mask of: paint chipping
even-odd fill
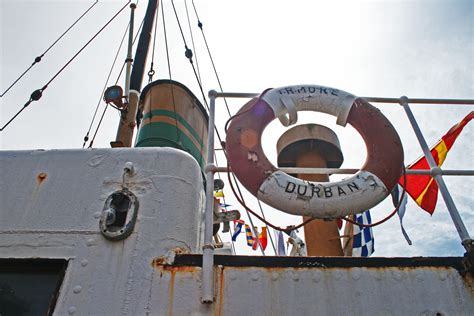
[[[247,159],[253,162],[257,162],[259,159],[258,160],[258,156],[255,152],[249,151],[247,157]]]
[[[43,172],[41,174],[40,172],[37,176],[37,180],[38,184],[42,184],[47,177],[47,173]]]

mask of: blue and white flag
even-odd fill
[[[373,232],[371,227],[362,227],[358,225],[354,224],[353,242],[352,257],[368,257],[375,251],[374,246],[374,241]],[[366,225],[372,223],[371,220],[370,211],[368,210],[363,213],[355,215],[355,222]]]
[[[282,231],[276,231],[275,229],[275,236],[277,253],[275,254],[278,256],[287,256],[286,251],[284,239]]]
[[[232,236],[232,241],[236,241],[237,236],[241,233],[242,227],[244,223],[245,222],[239,221],[238,221],[236,225],[234,227],[235,230]]]

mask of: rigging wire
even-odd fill
[[[190,36],[191,36],[191,40],[195,57],[196,63],[197,73],[200,81],[202,82],[199,65],[194,40],[193,34],[191,26],[190,18],[187,4],[187,0],[184,1],[185,6],[188,24]]]
[[[193,55],[192,51],[188,48],[184,34],[177,13],[175,5],[173,0],[172,0],[172,4],[175,15],[185,47],[185,55],[189,60],[192,67],[193,71],[201,92],[204,102],[209,111],[209,106],[207,102],[207,98],[205,96],[202,85],[202,81],[199,70],[197,55],[195,55],[197,72],[192,59]],[[191,27],[187,5],[186,0],[185,2],[186,10],[187,14],[187,18],[193,46],[194,51],[195,50],[195,46],[193,37]],[[234,242],[231,237],[231,242],[232,248],[235,254],[235,247]],[[215,130],[221,144],[222,140],[216,127]],[[254,232],[256,231],[255,227],[251,221],[251,225]],[[217,155],[214,153],[216,164],[218,166],[217,159]],[[232,228],[229,231],[230,236],[232,237]],[[259,248],[262,250],[263,255],[266,255],[263,251],[262,247]],[[219,179],[221,179],[220,174],[218,174]],[[223,200],[225,206],[225,197]],[[227,210],[227,207],[224,208]]]
[[[268,233],[272,246],[272,247],[274,250],[275,254],[277,254],[277,250],[273,240],[272,234],[269,231],[269,235]],[[266,220],[266,219],[261,203],[260,199],[257,198],[257,201],[263,218]]]
[[[89,134],[91,130],[97,114],[99,108],[102,100],[103,100],[103,96],[106,89],[117,60],[122,46],[127,33],[130,26],[130,21],[126,28],[122,38],[113,62],[112,64],[106,80],[103,88],[99,97],[96,108],[93,115],[90,125],[86,134],[84,138],[84,142],[82,148],[84,148],[86,144],[89,139]]]
[[[316,219],[317,218],[311,218],[298,225],[294,226],[288,226],[284,228],[277,226],[269,222],[265,219],[261,217],[255,212],[252,210],[238,197],[232,182],[230,178],[230,166],[228,165],[227,169],[228,178],[231,188],[238,201],[244,208],[263,222],[269,226],[276,230],[282,231],[288,234],[290,231],[295,230],[303,226]],[[346,217],[341,218],[341,219],[358,226],[363,227],[372,227],[377,226],[385,222],[394,216],[398,211],[401,205],[401,203],[405,195],[406,191],[405,186],[400,198],[398,204],[392,212],[387,216],[381,220],[375,223],[371,224],[364,224],[358,223]],[[403,172],[404,183],[406,183],[406,172],[404,167]],[[238,193],[242,196],[241,192]],[[234,176],[234,182],[235,180],[235,174]]]
[[[181,33],[185,45],[186,51],[186,56],[190,60],[195,76],[197,80],[206,105],[209,111],[206,97],[205,97],[200,78],[197,73],[192,61],[192,52],[188,49],[184,35],[177,14],[176,9],[173,4],[175,14]],[[194,10],[198,19],[198,27],[201,29],[212,64],[213,64],[214,72],[219,83],[220,88],[222,93],[223,90],[217,71],[210,52],[210,50],[204,35],[202,28],[202,24],[199,20],[196,8],[193,1]],[[252,230],[257,236],[256,240],[261,250],[263,255],[266,255],[262,247],[258,238],[258,232],[255,227],[247,209],[246,208],[248,218],[249,218]],[[232,117],[228,106],[226,98],[224,98],[225,103],[227,111],[230,117]],[[235,181],[242,200],[244,199],[234,175],[233,176]],[[216,126],[215,130],[219,140],[222,145],[223,143]],[[270,232],[270,239],[273,247],[276,253],[276,249],[273,242],[273,239]],[[265,218],[262,207],[261,209],[262,214]],[[188,22],[190,25],[189,18],[189,13],[188,16]],[[224,151],[225,156],[227,156],[225,149]]]
[[[100,127],[106,112],[108,108],[107,104],[102,114],[98,124],[97,126],[93,137],[89,144],[88,148],[92,148],[92,146],[98,133]],[[118,75],[114,84],[117,85],[118,81],[119,81],[126,64],[127,60],[125,59],[123,63],[120,71]],[[138,36],[139,35],[144,23],[144,19],[143,19],[139,28],[136,33],[132,42],[133,46],[136,40],[137,40]],[[129,26],[130,28],[130,21],[125,31],[126,34]],[[121,112],[118,112],[119,116],[121,115]],[[137,6],[139,1],[138,0],[136,4]]]
[[[0,129],[0,131],[3,131],[16,117],[34,101],[38,101],[42,96],[42,94],[48,87],[66,68],[101,32],[124,10],[131,1],[130,0],[101,28],[85,45],[84,43],[83,47],[61,68],[42,88],[36,90],[31,94],[30,98],[16,114]]]
[[[157,27],[158,23],[159,9],[160,2],[158,2],[157,5],[155,17],[154,34],[153,39],[152,56],[151,60],[150,69],[148,73],[149,79],[149,83],[151,83],[153,79],[155,72],[153,68],[154,64],[155,49],[156,41]]]
[[[406,172],[404,165],[402,169],[403,171],[403,189],[402,194],[400,197],[398,204],[392,212],[387,216],[381,220],[371,224],[364,224],[356,222],[347,217],[341,219],[354,225],[358,225],[360,227],[374,227],[379,225],[385,222],[394,216],[398,211],[401,205],[406,193],[405,185],[407,181]]]
[[[169,75],[170,85],[174,115],[176,131],[176,135],[178,143],[180,142],[180,135],[178,129],[178,122],[176,110],[176,105],[174,89],[174,85],[171,83],[172,79],[171,65],[169,53],[169,49],[167,37],[166,27],[166,23],[164,11],[164,6],[162,3],[161,9],[163,24],[164,35],[166,52],[167,60],[168,71]],[[150,119],[151,121],[151,116]]]
[[[209,112],[209,106],[202,85],[201,81],[200,81],[195,68],[192,57],[193,57],[193,53],[191,49],[188,48],[184,34],[181,25],[174,3],[174,1],[173,0],[171,1],[175,15],[185,47],[185,55],[188,59],[191,65],[196,79],[203,99],[207,109]],[[219,132],[216,127],[215,129],[216,133],[221,144],[222,144],[222,139],[220,136]]]
[[[203,29],[203,24],[200,20],[197,11],[196,7],[194,3],[194,0],[192,0],[193,7],[198,21],[198,27],[200,28],[203,38],[205,44],[207,49],[210,60],[220,88],[221,92],[223,92],[223,90],[219,75],[218,74],[210,49]],[[224,97],[224,101],[228,113],[230,117],[231,115],[227,101],[228,100]]]
[[[58,37],[42,54],[36,57],[31,65],[12,83],[0,96],[0,98],[4,96],[24,75],[30,71],[30,69],[38,63],[41,62],[42,58],[46,55],[51,48],[56,45],[57,42],[65,35],[84,17],[98,2],[98,0],[96,0],[83,14]]]

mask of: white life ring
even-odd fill
[[[393,126],[381,112],[363,99],[343,91],[327,87],[314,85],[297,85],[266,90],[258,98],[254,98],[241,108],[231,121],[226,135],[226,147],[228,160],[232,170],[243,186],[262,201],[275,208],[294,215],[303,215],[318,218],[337,218],[362,212],[376,205],[389,194],[400,178],[403,165],[403,148],[399,137]],[[286,126],[296,123],[297,112],[304,110],[321,112],[337,116],[337,124],[344,126],[348,123],[358,131],[364,140],[367,148],[367,159],[363,167],[353,176],[338,182],[310,182],[293,177],[279,170],[269,162],[261,147],[261,137],[264,129],[273,119],[278,118]]]

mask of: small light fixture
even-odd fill
[[[104,99],[106,103],[112,103],[119,109],[123,107],[124,105],[122,100],[123,96],[123,90],[120,86],[116,85],[109,87],[105,90],[104,97]]]

